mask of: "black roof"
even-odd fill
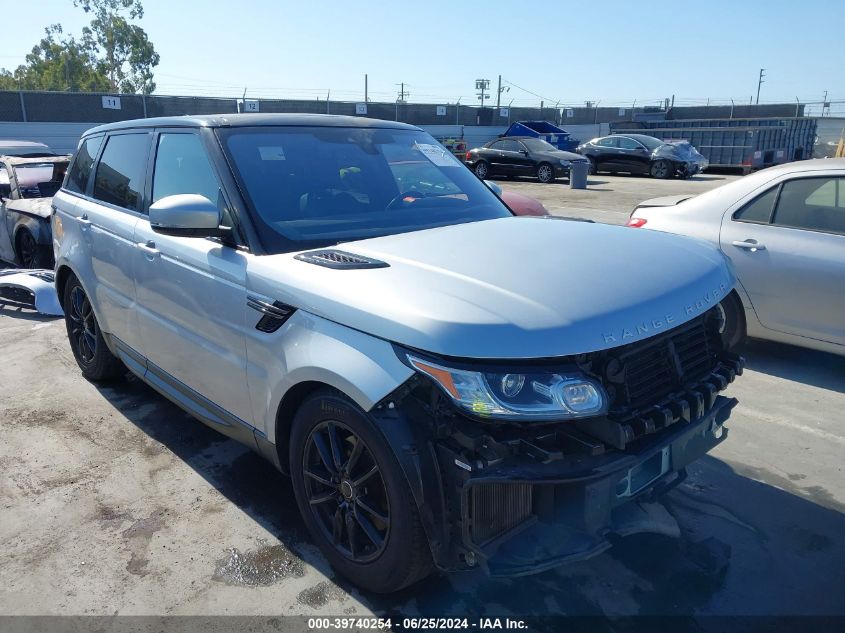
[[[293,126],[378,128],[419,130],[418,127],[403,123],[362,117],[322,114],[300,114],[274,113],[270,114],[254,113],[236,114],[195,115],[127,120],[98,126],[87,131],[85,135],[108,131],[147,127],[229,127],[262,126]]]

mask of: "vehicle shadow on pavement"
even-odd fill
[[[749,339],[740,350],[746,361],[746,367],[751,370],[845,394],[845,357],[829,353],[801,348],[785,344],[753,339]]]
[[[62,319],[64,317],[58,316],[44,315],[33,309],[6,302],[0,299],[0,317],[7,317],[23,320],[30,321],[49,322]]]
[[[836,614],[845,612],[845,519],[844,508],[819,487],[806,487],[763,471],[741,474],[728,464],[709,456],[693,464],[687,481],[667,495],[664,504],[680,525],[681,539],[647,534],[618,539],[610,550],[594,558],[528,577],[493,580],[478,570],[445,576],[435,575],[403,591],[387,596],[362,592],[334,573],[310,542],[297,511],[289,480],[256,454],[194,420],[138,380],[132,379],[99,390],[129,421],[181,459],[246,514],[273,534],[282,544],[377,614],[395,617],[419,615],[456,616],[519,616],[578,615],[582,616],[768,614]],[[550,621],[545,630],[554,631],[561,623]],[[782,489],[756,479],[773,481]]]

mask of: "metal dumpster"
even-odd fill
[[[573,151],[580,142],[576,139],[572,139],[569,133],[565,130],[552,123],[545,121],[520,121],[512,123],[502,136],[528,136],[540,138],[548,142],[561,150],[568,151]]]

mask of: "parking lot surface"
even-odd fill
[[[729,439],[690,469],[689,479],[668,495],[656,515],[675,535],[638,535],[619,540],[613,548],[597,557],[524,579],[490,579],[478,571],[445,577],[436,575],[392,597],[361,593],[336,576],[309,540],[298,515],[288,480],[247,449],[201,425],[134,378],[99,387],[82,379],[68,345],[63,321],[8,307],[0,307],[0,543],[0,612],[7,614],[282,614],[566,615],[820,615],[845,614],[845,358],[756,341],[746,345],[747,372],[726,392],[740,401],[729,422]],[[623,224],[636,201],[661,195],[703,191],[735,177],[705,174],[687,181],[592,175],[588,191],[572,191],[564,184],[500,181],[501,185],[539,198],[554,213]]]

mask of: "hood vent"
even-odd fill
[[[333,249],[324,249],[302,253],[295,256],[296,259],[309,263],[333,269],[359,269],[380,268],[390,266],[386,262],[351,253]]]

